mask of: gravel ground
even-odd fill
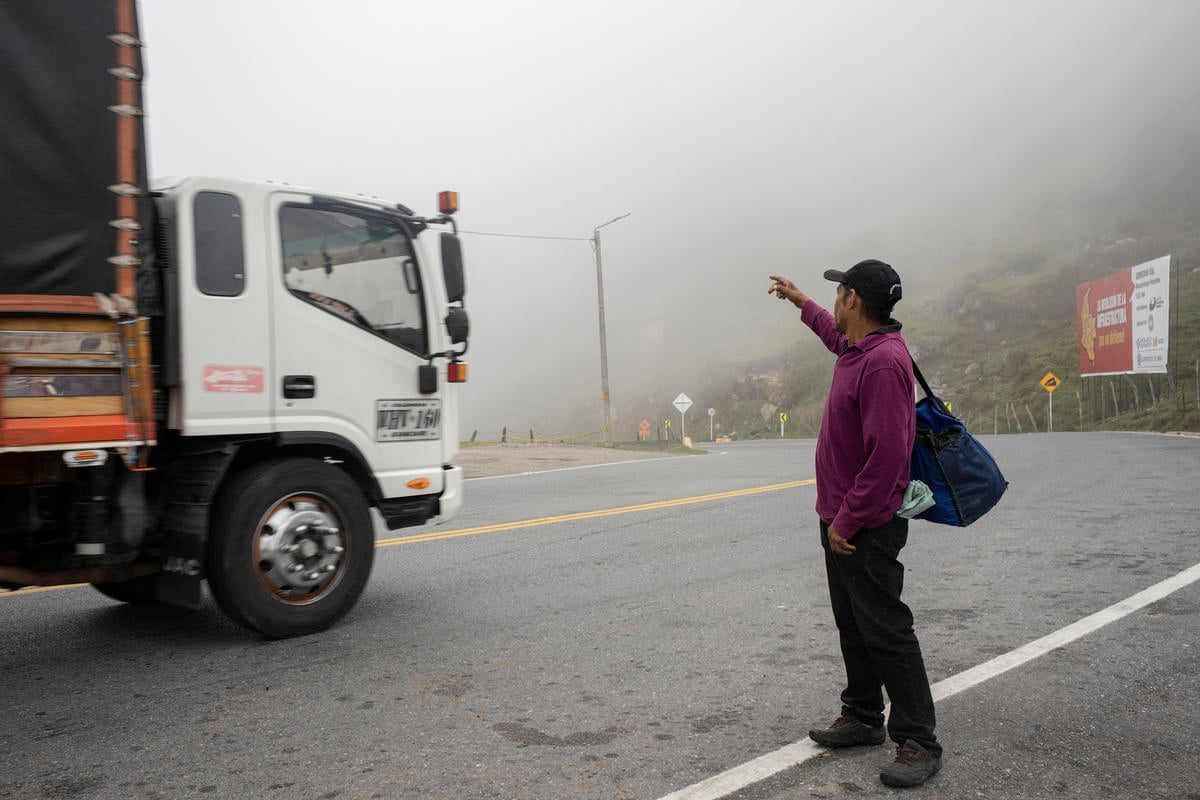
[[[620,449],[581,445],[535,444],[498,444],[462,448],[454,460],[455,464],[463,467],[465,478],[475,478],[536,472],[570,467],[619,462],[651,458],[674,457],[670,453],[650,451]]]

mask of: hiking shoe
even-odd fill
[[[886,737],[884,727],[871,727],[851,716],[841,715],[828,728],[809,730],[809,737],[816,743],[824,746],[837,748],[864,745],[878,745],[883,743]]]
[[[895,761],[880,772],[880,779],[883,784],[893,787],[915,787],[921,785],[940,770],[942,763],[941,756],[925,749],[911,739],[897,748]]]

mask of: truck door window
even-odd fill
[[[193,201],[193,216],[195,232],[195,266],[197,286],[202,293],[209,295],[231,297],[240,295],[244,287],[244,256],[241,206],[238,198],[231,194],[215,192],[198,192]]]
[[[400,224],[338,210],[325,210],[304,206],[286,205],[279,209],[285,285],[299,298],[327,312],[370,330],[394,343],[418,353],[427,351],[423,291],[409,236]]]

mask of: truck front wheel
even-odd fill
[[[350,477],[336,466],[308,458],[289,458],[260,463],[233,477],[221,491],[214,506],[208,546],[207,579],[218,605],[239,624],[272,637],[283,638],[313,633],[329,627],[351,609],[363,591],[374,559],[374,533],[365,497]]]

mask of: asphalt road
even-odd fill
[[[522,798],[659,798],[804,738],[808,728],[835,716],[842,675],[813,516],[812,442],[782,441],[716,446],[709,454],[469,481],[466,512],[445,526],[390,532],[380,543],[375,572],[362,602],[338,627],[322,635],[282,642],[262,640],[231,625],[211,606],[196,612],[125,607],[84,587],[0,596],[0,798]],[[931,680],[940,681],[1062,628],[1200,563],[1200,439],[1129,434],[1037,434],[986,438],[1013,485],[994,512],[966,531],[914,523],[902,561]],[[1200,583],[1193,583],[1072,643],[938,702],[939,732],[947,750],[944,772],[911,796],[946,798],[1200,798]],[[890,751],[875,748],[811,759],[732,795],[747,800],[891,795],[875,778]]]

